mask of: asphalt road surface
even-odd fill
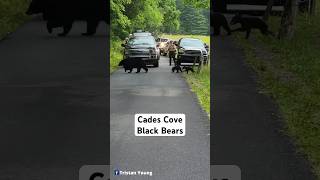
[[[129,74],[124,72],[122,68],[111,75],[110,81],[111,119],[110,126],[111,148],[111,159],[112,169],[135,171],[141,170],[153,172],[152,177],[144,176],[130,176],[114,177],[114,179],[133,179],[140,180],[144,179],[161,180],[208,180],[210,173],[209,165],[210,161],[210,135],[208,115],[203,111],[197,101],[195,94],[190,91],[190,89],[180,73],[172,73],[169,65],[168,58],[161,56],[159,68],[149,68],[149,72],[145,74],[143,70],[138,74],[134,73]],[[182,113],[186,114],[186,136],[182,137],[136,137],[134,133],[134,115],[137,113]]]
[[[244,61],[244,55],[240,49],[236,46],[230,37],[218,37],[213,39],[214,47],[214,53],[212,69],[213,75],[213,94],[214,100],[213,112],[214,116],[211,127],[213,134],[211,140],[211,149],[212,153],[211,160],[211,164],[222,165],[237,165],[242,169],[242,180],[301,180],[299,179],[311,180],[315,179],[310,167],[303,156],[297,152],[290,139],[284,135],[282,120],[279,118],[277,109],[272,100],[259,92],[255,79],[254,73],[249,70]]]
[[[74,180],[78,179],[79,168],[83,165],[90,164],[107,164],[109,158],[108,117],[109,107],[109,95],[106,58],[107,47],[106,30],[106,25],[102,22],[95,37],[83,37],[79,35],[86,30],[85,23],[79,22],[75,23],[70,35],[64,38],[59,38],[53,35],[49,35],[46,31],[44,22],[35,19],[24,25],[8,37],[0,42],[0,140],[1,144],[0,151],[0,180]]]

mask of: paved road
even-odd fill
[[[78,169],[85,164],[106,164],[109,158],[108,139],[108,108],[109,102],[108,97],[108,84],[106,59],[107,45],[106,32],[106,24],[101,24],[97,36],[88,38],[78,35],[85,30],[85,23],[76,23],[70,35],[66,39],[46,34],[45,23],[35,20],[26,24],[0,43],[0,140],[1,144],[0,153],[0,180],[18,180],[22,179],[29,180],[73,180],[78,179]]]
[[[111,75],[110,83],[111,113],[110,133],[111,137],[111,163],[114,169],[138,171],[136,170],[153,171],[152,178],[135,176],[115,178],[113,179],[133,179],[140,180],[144,179],[161,180],[208,180],[210,174],[209,165],[210,150],[209,121],[207,116],[200,107],[195,96],[191,91],[181,75],[182,74],[171,73],[171,67],[169,67],[167,58],[162,57],[160,60],[160,68],[150,68],[148,73],[131,74],[125,73],[123,68]],[[186,113],[186,137],[134,137],[134,117],[135,113]]]
[[[234,164],[239,166],[242,170],[242,179],[247,180],[301,180],[299,179],[311,180],[315,179],[311,172],[308,164],[302,156],[296,152],[289,138],[282,134],[283,125],[277,116],[278,112],[276,107],[272,101],[264,95],[259,93],[255,80],[253,72],[250,72],[244,62],[244,54],[236,46],[232,41],[230,37],[219,37],[214,39],[214,56],[212,68],[214,82],[212,87],[214,100],[213,112],[214,116],[211,126],[213,134],[211,140],[211,148],[212,154],[211,159],[211,163],[216,164]]]

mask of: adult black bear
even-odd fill
[[[146,66],[145,62],[140,58],[129,58],[125,59],[121,61],[120,60],[119,66],[123,66],[125,70],[125,73],[128,69],[130,71],[127,73],[131,73],[133,69],[133,68],[137,68],[137,72],[135,73],[140,73],[141,69],[144,69],[146,73],[148,72],[148,68]]]
[[[228,34],[229,35],[231,34],[231,30],[229,26],[228,22],[223,14],[218,13],[214,12],[213,12],[211,17],[211,21],[213,26],[214,32],[214,36],[216,36],[220,35],[221,31],[221,27],[225,28],[224,29]]]
[[[259,18],[255,17],[242,17],[241,14],[236,14],[232,19],[230,23],[232,25],[239,23],[241,26],[241,27],[231,31],[241,31],[246,32],[246,39],[248,39],[250,35],[252,29],[259,29],[262,34],[265,35],[274,35],[273,32],[272,32],[268,30],[268,26],[264,21]]]
[[[49,33],[52,33],[53,29],[59,27],[63,27],[63,32],[58,35],[60,36],[64,36],[68,34],[72,27],[74,20],[83,20],[87,22],[87,32],[82,34],[88,36],[96,34],[96,29],[100,21],[104,21],[108,23],[108,5],[107,0],[32,0],[32,1],[26,13],[30,15],[33,14],[38,14],[42,13],[43,17],[47,22],[47,28]]]

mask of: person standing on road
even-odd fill
[[[169,58],[169,66],[171,66],[173,60],[174,64],[175,63],[176,49],[177,51],[176,45],[172,42],[174,41],[170,41],[169,46],[168,44]]]

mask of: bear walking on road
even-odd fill
[[[259,29],[262,34],[265,35],[270,35],[274,36],[274,33],[270,31],[269,30],[268,26],[262,19],[255,17],[242,17],[242,15],[240,14],[236,14],[232,19],[230,23],[232,25],[234,25],[238,23],[242,26],[241,27],[236,29],[232,30],[233,32],[236,31],[246,32],[246,39],[248,39],[250,35],[252,29]]]
[[[214,34],[214,36],[217,36],[221,34],[221,28],[225,28],[223,29],[229,34],[227,35],[231,35],[231,30],[230,28],[227,20],[223,14],[215,12],[212,13],[211,22],[212,20],[211,24],[213,24]]]
[[[87,31],[82,34],[86,36],[95,35],[97,27],[100,21],[104,21],[109,24],[108,19],[109,14],[107,11],[109,3],[107,3],[107,0],[32,0],[30,5],[26,13],[29,15],[42,13],[43,19],[47,21],[47,28],[49,33],[52,33],[54,28],[61,27],[63,28],[63,32],[58,35],[61,36],[65,36],[71,31],[74,20],[83,20],[87,22]]]
[[[147,74],[148,70],[148,69],[144,61],[140,58],[129,58],[125,59],[121,61],[120,60],[119,66],[123,66],[125,70],[125,73],[128,69],[129,72],[127,73],[131,73],[134,68],[137,68],[137,72],[135,73],[140,73],[141,69],[144,69]]]

